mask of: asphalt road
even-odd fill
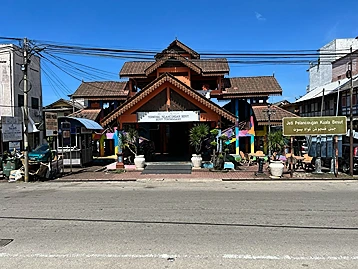
[[[59,183],[0,183],[0,239],[14,239],[8,245],[0,247],[0,268],[189,268],[358,268],[358,181],[312,182],[308,181],[296,182],[158,182]]]

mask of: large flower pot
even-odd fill
[[[281,177],[283,173],[284,167],[284,163],[283,165],[282,161],[271,161],[269,165],[270,171],[272,176],[277,177]]]
[[[194,168],[201,168],[202,163],[202,159],[201,155],[193,154],[192,153],[192,157],[191,159],[193,167]]]
[[[136,168],[136,170],[143,170],[145,165],[145,159],[144,155],[136,155],[134,159],[134,163]]]

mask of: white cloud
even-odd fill
[[[265,21],[266,19],[267,18],[263,17],[263,15],[257,12],[255,12],[256,18],[257,20],[261,21]]]

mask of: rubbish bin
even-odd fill
[[[20,165],[20,160],[17,158],[9,158],[9,157],[2,161],[3,170],[3,174],[8,178],[9,177],[12,170],[16,170],[19,169]]]

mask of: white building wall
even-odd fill
[[[331,56],[324,55],[320,56],[319,63],[316,65],[310,67],[309,72],[309,83],[308,92],[318,87],[332,82],[332,62],[342,57],[350,52],[350,48],[352,47],[353,51],[358,49],[358,39],[354,38],[350,38],[346,39],[336,39],[327,44],[320,49],[320,54],[326,53],[335,54]]]
[[[19,95],[24,95],[23,88],[23,72],[21,68],[23,61],[22,53],[20,48],[14,45],[8,44],[0,44],[0,116],[13,116],[21,118],[23,117],[21,108],[18,103]],[[28,99],[29,115],[35,123],[40,123],[43,121],[42,116],[42,92],[40,58],[37,56],[31,56],[31,61],[28,67],[28,84],[31,89],[28,93]],[[29,134],[29,143],[32,147],[42,141],[43,135],[41,131],[38,135]],[[33,110],[32,106],[32,97],[38,98],[38,108]],[[38,137],[38,141],[35,141],[34,137]]]
[[[9,49],[9,45],[0,45],[0,116],[14,116],[13,87],[12,58],[13,53]]]

